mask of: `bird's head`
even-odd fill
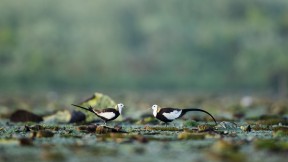
[[[155,104],[153,105],[152,106],[151,108],[154,110],[157,110],[159,106]]]
[[[123,107],[124,109],[124,104],[120,103],[119,102],[116,106],[116,108],[119,112],[121,114]]]

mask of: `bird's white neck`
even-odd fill
[[[157,108],[153,108],[153,116],[156,117],[157,113]]]
[[[123,113],[122,112],[122,107],[118,107],[119,114]]]

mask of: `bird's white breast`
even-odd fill
[[[174,111],[167,113],[163,113],[163,117],[164,115],[167,119],[172,120],[176,119],[177,118],[181,115],[182,110],[174,110]]]
[[[111,112],[101,112],[103,113],[98,113],[98,115],[103,117],[107,119],[111,119],[111,118],[115,117],[115,113]]]

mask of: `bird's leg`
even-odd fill
[[[168,125],[165,121],[165,127],[169,126]]]
[[[105,127],[107,124],[105,120],[103,120],[104,122]]]

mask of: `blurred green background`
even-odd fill
[[[106,89],[153,90],[158,89],[167,90],[224,91],[252,91],[269,92],[280,95],[287,95],[288,75],[288,0],[262,1],[239,0],[231,1],[227,0],[213,1],[204,0],[200,1],[184,0],[180,2],[173,0],[158,1],[152,0],[141,1],[127,0],[92,1],[54,0],[45,1],[33,0],[14,1],[8,0],[0,0],[0,88],[2,92],[12,92],[32,90],[89,90]]]

